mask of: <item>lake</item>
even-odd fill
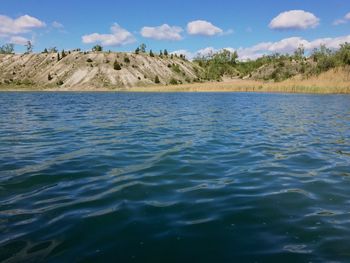
[[[350,262],[350,95],[263,94],[255,93],[81,93],[1,92],[0,100],[0,261],[9,262],[218,262]]]

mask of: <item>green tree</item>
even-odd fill
[[[135,54],[139,54],[140,52],[140,48],[138,46],[135,50]]]
[[[50,52],[48,53],[57,53],[58,51],[56,47],[52,47],[51,48],[50,47],[48,51]]]
[[[97,52],[102,52],[103,51],[103,47],[100,45],[95,45],[92,49],[92,51]]]
[[[10,43],[6,44],[4,44],[4,45],[0,47],[0,54],[13,54],[14,52],[14,44]]]
[[[164,51],[164,55],[167,57],[168,56],[168,52],[166,48]]]
[[[62,59],[67,56],[66,55],[64,48],[61,53],[61,59]]]
[[[337,59],[340,63],[342,65],[350,65],[350,44],[346,42],[345,43],[340,45],[340,49],[338,50],[336,55]]]
[[[152,57],[154,57],[154,54],[152,50],[150,50],[149,55]]]
[[[303,45],[300,45],[296,51],[294,53],[294,58],[296,61],[300,61],[304,59],[305,50]]]
[[[46,47],[42,53],[48,53],[48,51]]]
[[[61,59],[59,52],[58,54],[57,52],[57,61],[59,62]]]
[[[33,45],[31,41],[27,41],[26,46],[25,44],[26,49],[26,53],[28,54],[33,52]]]
[[[139,47],[139,48],[142,53],[146,53],[146,44],[142,43]]]
[[[159,55],[161,57],[163,57],[163,53],[161,49]]]

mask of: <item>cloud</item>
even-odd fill
[[[58,29],[63,29],[64,28],[63,24],[60,23],[56,21],[55,21],[53,22],[52,23],[52,27]]]
[[[309,41],[300,37],[293,37],[282,39],[278,41],[274,42],[262,42],[250,47],[242,47],[238,48],[228,47],[221,49],[216,49],[211,47],[204,48],[194,52],[191,52],[187,50],[180,50],[171,53],[185,54],[187,58],[191,60],[197,57],[207,56],[221,51],[224,49],[228,50],[232,52],[236,51],[239,56],[239,60],[243,61],[256,59],[265,55],[274,54],[272,53],[290,54],[294,52],[298,47],[303,46],[306,51],[310,51],[323,45],[331,49],[337,49],[342,44],[346,42],[350,42],[350,35],[331,38],[320,38]]]
[[[16,36],[12,36],[10,39],[10,43],[16,44],[19,45],[26,45],[29,40],[30,39],[24,38],[26,37]]]
[[[193,54],[187,50],[181,49],[182,50],[177,50],[170,53],[171,54],[181,55],[185,55],[186,58],[191,59],[193,58]]]
[[[4,15],[0,15],[0,35],[4,36],[15,35],[16,35],[29,32],[33,30],[33,29],[45,27],[46,25],[45,23],[34,17],[32,17],[28,15],[21,16],[15,19],[13,19],[9,17]]]
[[[133,43],[136,41],[134,36],[128,31],[117,24],[116,23],[111,26],[110,31],[111,29],[111,34],[103,34],[95,33],[87,35],[82,36],[82,42],[86,44],[99,43],[104,46],[119,46]]]
[[[225,32],[220,28],[215,26],[211,23],[207,21],[201,20],[197,20],[195,21],[189,22],[187,26],[187,30],[188,34],[193,35],[212,36],[220,34],[222,34]]]
[[[335,24],[335,26],[348,23],[350,20],[350,12],[346,14],[343,18],[335,20],[333,23],[334,26]]]
[[[314,28],[318,26],[319,24],[320,19],[318,18],[313,14],[312,13],[301,10],[293,10],[281,13],[270,22],[269,27],[272,29],[282,30],[295,29],[303,29]]]
[[[181,34],[184,30],[180,27],[174,26],[170,26],[167,24],[163,24],[163,25],[155,27],[143,27],[141,30],[141,35],[146,38],[150,38],[158,40],[165,40],[178,41],[183,39],[183,38]]]

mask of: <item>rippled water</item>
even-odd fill
[[[318,262],[323,261],[350,262],[350,96],[224,93],[145,94],[111,93],[0,93],[0,261],[11,262],[108,262],[235,262]]]

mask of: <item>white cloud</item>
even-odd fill
[[[28,44],[26,43],[30,40],[24,37],[18,36],[12,36],[10,39],[10,43],[16,44],[19,45],[23,45]]]
[[[4,36],[15,35],[32,31],[33,29],[45,27],[46,25],[45,23],[34,17],[32,17],[28,15],[21,16],[15,19],[13,19],[9,17],[4,15],[0,15],[0,35]]]
[[[60,23],[56,21],[55,21],[53,22],[52,23],[52,27],[58,29],[63,29],[64,28],[63,24]]]
[[[309,41],[300,37],[292,37],[283,39],[279,41],[273,42],[262,42],[250,47],[243,47],[237,48],[229,47],[223,48],[232,52],[237,51],[239,56],[239,60],[243,61],[256,59],[265,55],[276,53],[286,54],[287,53],[292,54],[298,47],[303,46],[306,51],[310,51],[323,45],[331,49],[337,49],[342,44],[346,42],[350,42],[350,35],[333,38],[321,38]],[[186,54],[186,57],[190,59],[190,60],[196,57],[207,56],[221,51],[224,49],[216,49],[212,47],[208,47],[194,52],[191,52],[187,50],[181,50],[172,53],[182,54]]]
[[[179,55],[186,55],[184,56],[188,59],[192,59],[193,58],[193,54],[187,50],[181,49],[183,50],[179,50],[171,52],[170,54]]]
[[[187,26],[187,30],[188,34],[193,35],[213,36],[215,35],[222,34],[224,33],[222,29],[213,25],[213,24],[207,21],[201,20],[197,20],[195,21],[189,22]]]
[[[111,26],[110,31],[111,29],[111,34],[103,34],[95,33],[87,35],[82,36],[82,42],[86,44],[99,43],[103,45],[104,46],[119,46],[133,43],[136,41],[134,36],[128,31],[117,24],[116,23]]]
[[[285,12],[281,13],[270,22],[269,27],[272,29],[276,29],[280,30],[287,29],[303,29],[314,28],[319,25],[319,23],[320,19],[318,18],[313,14],[312,13],[301,10],[292,10]]]
[[[183,38],[181,34],[184,30],[180,27],[174,26],[170,26],[167,24],[163,24],[163,25],[155,27],[143,27],[141,30],[141,35],[146,38],[150,38],[158,40],[167,40],[178,41],[182,39]]]
[[[350,20],[350,12],[346,14],[342,19],[338,19],[333,22],[333,26],[334,24],[335,26],[348,23]]]

